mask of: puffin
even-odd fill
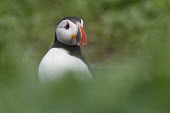
[[[39,65],[38,73],[39,79],[46,80],[52,80],[63,76],[69,73],[74,74],[79,77],[82,78],[83,77],[91,78],[93,77],[91,73],[90,69],[85,59],[82,54],[81,49],[80,47],[86,45],[87,43],[87,39],[86,34],[83,28],[83,20],[79,18],[75,17],[64,17],[59,23],[56,29],[55,33],[55,37],[54,42],[51,49],[50,49],[42,59]]]

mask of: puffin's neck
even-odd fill
[[[86,62],[83,56],[82,55],[81,51],[80,46],[74,45],[68,45],[61,42],[57,39],[56,32],[55,34],[55,38],[54,43],[52,47],[53,48],[62,48],[68,51],[70,55],[76,56],[77,57],[84,61],[86,64]]]

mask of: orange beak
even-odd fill
[[[86,34],[82,26],[81,25],[77,25],[78,28],[77,33],[76,41],[78,46],[82,46],[87,44],[87,39]]]
[[[87,39],[86,34],[83,28],[80,26],[81,35],[81,39],[82,39],[80,43],[80,44],[77,45],[81,46],[88,44],[87,43]]]

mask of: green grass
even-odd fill
[[[55,0],[44,1],[36,0],[32,1],[28,0],[18,1],[20,0],[1,0],[0,7],[0,93],[0,113],[106,113],[169,113],[170,99],[170,32],[170,13],[170,4],[169,0],[121,0],[77,0],[73,1]],[[74,16],[83,18],[84,22],[84,26],[88,39],[88,45],[82,48],[82,52],[92,67],[95,76],[94,80],[77,80],[73,75],[69,74],[60,81],[55,81],[42,83],[38,79],[37,72],[39,63],[47,51],[51,48],[54,38],[54,32],[59,21],[66,16]]]

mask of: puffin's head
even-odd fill
[[[65,44],[72,45],[76,45],[80,46],[88,44],[87,43],[87,41],[86,34],[83,28],[83,20],[75,17],[66,17],[62,19],[59,23],[59,24],[56,29],[56,33],[57,39],[61,42]]]

